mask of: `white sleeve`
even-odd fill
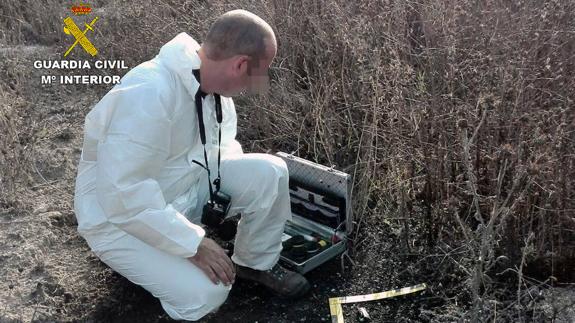
[[[110,123],[105,136],[98,144],[96,189],[98,200],[109,221],[128,233],[152,246],[171,254],[181,257],[190,257],[195,255],[198,246],[205,233],[201,227],[190,222],[170,204],[167,203],[156,177],[168,157],[170,144],[171,122],[166,114],[165,103],[158,90],[145,86],[138,85],[121,90],[111,110]]]

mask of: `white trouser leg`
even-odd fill
[[[117,230],[114,234],[121,237],[110,242],[100,242],[97,237],[85,237],[92,249],[101,260],[114,270],[134,283],[143,287],[160,300],[162,307],[172,319],[195,321],[216,310],[226,299],[232,286],[227,287],[222,284],[214,285],[202,271],[186,259],[167,254],[151,246],[128,234],[122,232],[110,225],[107,230]]]
[[[289,193],[289,177],[286,164],[281,158],[267,154],[241,154],[221,160],[221,170],[222,184],[221,191],[231,196],[231,207],[228,215],[242,213],[235,241],[235,247],[232,259],[237,264],[260,270],[266,270],[272,267],[278,261],[282,248],[281,239],[285,221],[291,218],[291,213]],[[205,177],[200,183],[198,200],[199,206],[195,211],[195,216],[201,216],[201,208],[210,197]],[[217,175],[217,165],[210,165],[213,181]]]

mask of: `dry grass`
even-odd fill
[[[237,100],[241,140],[248,151],[285,150],[353,173],[357,226],[356,245],[361,248],[361,233],[368,218],[387,220],[404,231],[406,248],[425,245],[424,252],[433,253],[440,249],[466,279],[464,285],[471,297],[468,318],[479,322],[517,310],[516,318],[525,319],[529,298],[523,289],[534,284],[522,271],[532,263],[539,263],[543,278],[573,279],[560,269],[575,258],[575,182],[575,114],[574,105],[575,1],[528,1],[516,2],[482,1],[334,1],[304,0],[296,2],[277,1],[192,2],[144,0],[130,5],[98,0],[93,6],[103,18],[97,35],[102,58],[126,60],[132,66],[155,55],[159,47],[183,29],[200,40],[213,19],[229,9],[245,8],[258,14],[275,26],[280,49],[272,71],[274,82],[270,96]],[[2,20],[0,27],[4,44],[30,43],[62,46],[61,17],[65,5],[51,1],[40,10],[33,1],[10,1],[0,4]],[[0,99],[2,203],[7,203],[23,175],[30,170],[27,152],[24,132],[30,125],[25,116],[18,113],[19,99],[17,86],[3,81]],[[4,67],[2,79],[20,79]],[[513,284],[498,285],[503,276]]]
[[[0,166],[0,206],[4,208],[9,208],[16,207],[18,203],[17,195],[19,190],[23,189],[30,181],[29,175],[30,169],[30,153],[29,144],[32,139],[28,131],[30,128],[31,120],[27,118],[23,110],[24,103],[22,98],[15,93],[9,86],[15,87],[15,85],[0,84]],[[13,74],[14,70],[13,67],[5,61],[0,63],[0,74],[10,77],[19,77]]]

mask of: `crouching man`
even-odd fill
[[[276,38],[270,26],[254,14],[241,10],[225,13],[215,21],[201,46],[186,33],[182,33],[163,46],[157,56],[129,71],[118,85],[108,92],[86,117],[83,148],[77,174],[74,203],[79,232],[99,258],[114,270],[147,290],[159,299],[166,312],[174,319],[197,320],[218,308],[226,299],[236,276],[258,282],[281,296],[297,298],[309,291],[309,284],[302,275],[284,269],[278,264],[284,222],[291,218],[286,164],[279,158],[264,154],[245,154],[236,139],[236,113],[231,97],[243,92],[263,92],[268,88],[268,71],[277,49]],[[238,225],[234,252],[231,260],[217,243],[207,237],[199,222],[203,208],[210,196],[207,167],[211,170],[211,179],[221,175],[221,191],[232,197],[228,215],[241,213],[241,219]]]

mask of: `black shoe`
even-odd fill
[[[247,267],[241,266],[236,264],[236,276],[240,278],[257,282],[265,286],[271,290],[276,294],[282,297],[293,299],[301,297],[309,291],[310,285],[305,277],[299,273],[288,270],[276,263],[271,269],[263,271],[257,270]]]

